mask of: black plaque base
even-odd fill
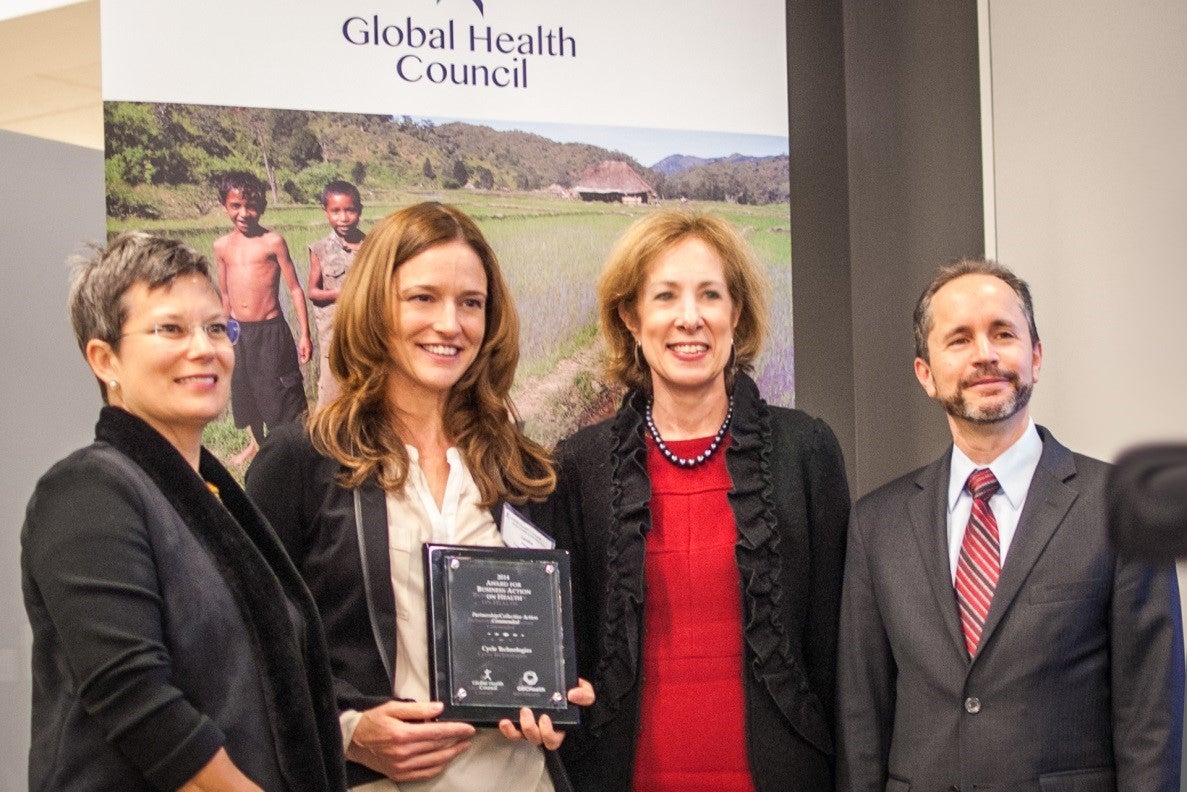
[[[537,717],[547,713],[555,725],[576,725],[579,721],[579,708],[569,703],[565,693],[577,683],[572,610],[569,555],[566,551],[556,550],[426,544],[424,553],[429,636],[430,685],[432,698],[445,703],[441,719],[466,721],[478,725],[494,725],[506,717],[517,723],[520,707],[530,707]]]

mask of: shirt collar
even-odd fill
[[[1024,502],[1036,467],[1042,452],[1042,441],[1033,420],[1029,419],[1027,427],[1017,441],[988,465],[1001,486],[1001,490],[1014,509],[1019,509]],[[953,511],[969,476],[974,470],[987,466],[975,464],[957,447],[953,444],[948,497],[948,511]]]
[[[448,463],[452,466],[464,463],[459,451],[456,446],[451,446],[446,449],[446,458]],[[420,455],[416,446],[406,443],[405,447],[409,457],[410,463],[419,466],[419,459]]]

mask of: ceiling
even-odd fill
[[[0,129],[97,149],[103,148],[98,0],[87,1],[8,18],[6,4],[0,2]],[[32,3],[25,1],[12,4],[22,9],[46,6],[48,2]]]

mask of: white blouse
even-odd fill
[[[417,449],[406,445],[409,457],[408,477],[403,492],[386,494],[389,556],[397,618],[395,642],[396,674],[393,692],[395,698],[429,701],[428,641],[422,545],[427,542],[485,546],[503,546],[503,540],[489,510],[481,506],[481,494],[456,447],[446,450],[449,472],[442,503],[438,508],[420,464]],[[510,741],[494,728],[478,728],[470,748],[455,758],[439,777],[422,781],[397,783],[385,779],[353,788],[362,792],[553,792],[553,786],[545,766],[543,750],[525,741]],[[349,711],[340,714],[344,745],[348,745],[361,713]]]

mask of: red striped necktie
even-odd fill
[[[964,535],[957,565],[955,585],[961,622],[969,657],[975,655],[1000,573],[1000,548],[997,522],[989,505],[989,499],[1000,489],[1000,485],[990,469],[976,469],[970,476],[964,488],[973,495],[972,511]]]

